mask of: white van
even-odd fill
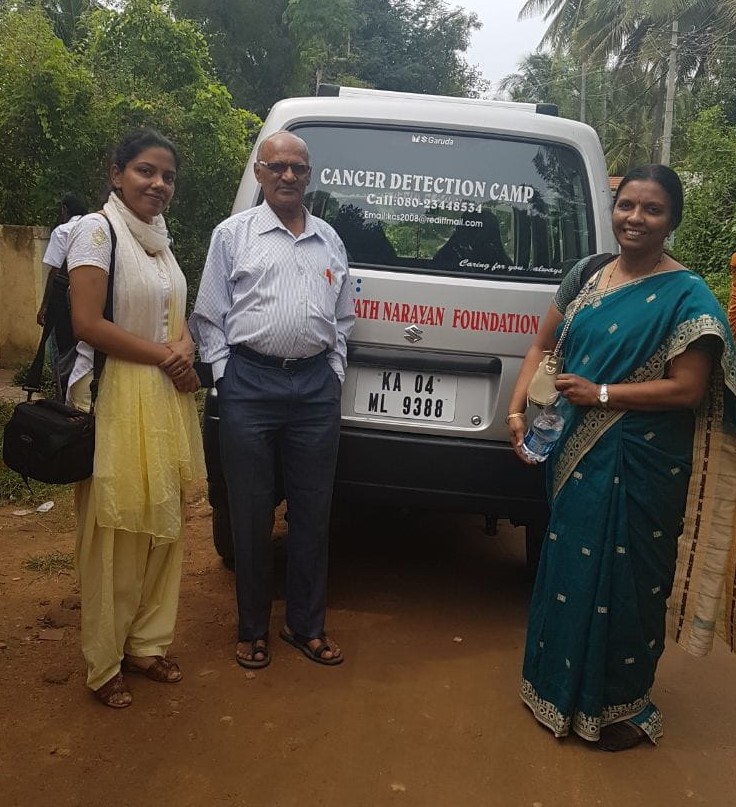
[[[510,450],[504,418],[519,366],[565,272],[582,256],[616,249],[610,227],[611,199],[605,162],[596,132],[584,124],[556,117],[551,107],[326,86],[317,97],[287,99],[273,105],[259,138],[289,129],[308,143],[313,173],[306,197],[308,210],[329,222],[342,237],[349,257],[357,320],[349,346],[347,375],[342,395],[342,430],[335,490],[338,499],[475,512],[527,526],[527,554],[534,562],[547,518],[543,469],[524,466]],[[227,502],[216,439],[216,400],[209,396],[205,434],[216,545],[225,559],[231,554]],[[261,203],[262,198],[253,173],[254,149],[237,193],[233,213]]]

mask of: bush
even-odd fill
[[[736,131],[726,120],[721,110],[715,107],[701,113],[688,129],[688,155],[685,161],[677,166],[685,186],[685,212],[682,224],[676,234],[675,251],[679,260],[689,268],[703,275],[722,304],[726,306],[730,285],[729,259],[736,248]]]

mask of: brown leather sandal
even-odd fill
[[[128,708],[132,703],[132,695],[121,672],[118,673],[96,690],[93,691],[95,698],[108,707],[118,709]]]
[[[149,666],[145,667],[132,661],[130,656],[126,656],[123,660],[122,665],[122,669],[127,673],[141,674],[147,677],[151,680],[162,683],[176,683],[182,680],[183,675],[178,665],[162,656],[154,656],[153,661]]]

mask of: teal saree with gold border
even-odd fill
[[[566,427],[547,467],[551,514],[531,604],[520,695],[538,720],[560,737],[573,731],[588,741],[598,741],[603,725],[631,719],[655,742],[662,732],[661,715],[650,699],[658,661],[663,651],[668,617],[675,639],[697,656],[708,651],[716,628],[733,646],[736,564],[733,534],[735,481],[736,441],[727,427],[736,413],[736,369],[733,342],[724,313],[703,280],[687,269],[657,273],[602,294],[593,289],[573,319],[565,346],[565,370],[599,383],[629,383],[663,378],[667,363],[703,336],[715,336],[722,347],[715,356],[709,393],[699,410],[627,411],[560,405]]]

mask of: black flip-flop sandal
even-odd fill
[[[335,666],[342,663],[344,659],[342,654],[328,658],[324,657],[325,652],[333,652],[336,650],[327,643],[325,634],[318,637],[307,637],[292,632],[286,625],[279,633],[280,638],[303,653],[310,660],[323,665],[330,666]],[[317,647],[313,648],[308,644],[315,639],[319,639],[320,643]]]
[[[602,750],[614,752],[625,750],[636,746],[648,739],[648,735],[640,728],[635,724],[629,720],[623,721],[611,724],[602,728],[598,747]]]
[[[268,635],[252,640],[247,640],[238,643],[250,643],[250,660],[238,654],[236,645],[236,661],[242,667],[249,669],[260,669],[269,665],[271,661],[271,656],[268,647]],[[266,642],[265,646],[258,646],[256,643],[260,641]],[[257,659],[255,654],[262,654],[263,658]]]

